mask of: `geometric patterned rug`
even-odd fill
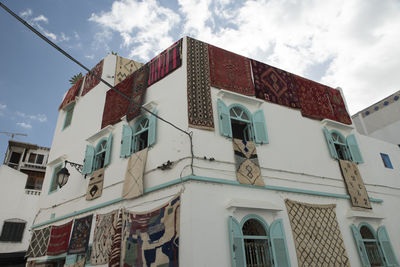
[[[119,57],[121,56],[116,56],[116,69],[114,82],[114,86],[116,85],[125,79],[131,74],[142,66],[143,64],[127,58]]]
[[[214,124],[212,104],[210,84],[210,74],[208,50],[208,45],[200,41],[187,37],[187,89],[188,115],[189,127],[210,130],[214,130]]]
[[[131,155],[128,161],[122,193],[122,199],[130,199],[135,198],[143,194],[143,173],[145,168],[147,157],[148,147],[142,150],[135,153]]]
[[[59,110],[60,110],[72,102],[75,101],[77,94],[78,94],[81,87],[82,86],[83,78],[82,78],[78,81],[70,88],[65,96],[63,101],[59,108]]]
[[[86,200],[92,200],[97,198],[101,196],[102,195],[104,178],[104,168],[101,168],[101,169],[94,171],[91,176],[89,182],[86,194]]]
[[[68,254],[85,254],[87,250],[88,246],[91,229],[93,215],[92,214],[85,217],[76,219],[74,220],[74,224],[68,249]]]
[[[85,80],[81,96],[83,96],[87,93],[93,88],[99,84],[100,80],[98,79],[93,75],[91,73],[93,73],[99,77],[101,78],[103,70],[103,66],[104,60],[101,60],[91,71],[90,73],[88,72],[85,76]]]
[[[233,138],[233,142],[234,156],[235,161],[236,171],[237,180],[242,184],[247,184],[259,186],[265,186],[263,179],[262,179],[255,143],[253,142]]]
[[[46,255],[47,247],[49,242],[50,236],[51,226],[46,227],[35,231],[33,231],[31,239],[28,250],[26,254],[26,257],[40,257]]]
[[[328,87],[326,89],[328,94],[330,103],[333,109],[335,116],[335,120],[345,124],[352,124],[351,118],[350,117],[348,113],[343,99],[340,91],[339,90]]]
[[[302,203],[286,199],[285,202],[291,226],[297,254],[298,266],[350,266],[349,259],[347,255],[342,236],[338,223],[335,211],[336,204],[321,205]]]
[[[67,251],[73,221],[71,219],[71,221],[65,224],[57,226],[52,226],[50,239],[47,250],[47,255],[56,255],[64,253]]]
[[[148,64],[146,64],[139,69],[133,74],[134,76],[133,82],[131,88],[131,93],[130,97],[131,97],[126,115],[127,121],[129,121],[140,115],[142,105],[144,100],[146,88],[148,87],[147,82],[148,82],[149,74],[149,68]]]

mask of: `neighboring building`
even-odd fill
[[[0,265],[5,266],[24,266],[26,261],[25,254],[29,244],[30,236],[29,231],[37,211],[41,191],[45,173],[47,160],[49,152],[49,148],[39,146],[32,144],[10,140],[3,164],[0,168],[0,180],[2,184],[0,188],[0,199],[1,203],[0,222],[1,229],[0,242]]]
[[[400,148],[400,91],[398,91],[380,101],[358,112],[352,116],[353,121],[356,128],[359,133],[379,139],[388,142],[399,145]]]
[[[397,212],[400,201],[400,149],[395,145],[357,133],[348,114],[340,91],[186,37],[137,70],[120,83],[115,79],[122,66],[120,57],[108,55],[92,70],[132,99],[126,100],[90,75],[69,90],[61,105],[48,162],[39,209],[32,226],[35,235],[41,233],[49,239],[49,229],[70,229],[69,223],[75,219],[74,225],[83,226],[77,219],[94,214],[99,216],[124,207],[122,229],[123,247],[118,251],[118,234],[100,244],[95,229],[97,216],[93,217],[91,231],[82,232],[96,251],[90,261],[100,262],[99,249],[106,244],[113,248],[109,261],[115,261],[121,252],[124,266],[169,266],[202,266],[384,266],[397,266],[400,247],[400,217]],[[42,252],[33,252],[27,261],[54,266],[73,263],[76,244],[84,246],[79,254],[87,252],[87,241],[77,238],[74,228],[71,239],[69,230],[64,232],[65,239],[70,242],[68,255],[66,247],[53,254],[54,246],[60,245],[51,238],[52,247],[41,247]],[[57,186],[57,175],[65,165],[71,175],[62,187]],[[380,153],[388,155],[393,167],[389,168],[382,163]],[[83,164],[82,174],[73,168],[67,161]],[[149,112],[138,114],[137,108],[141,103]],[[117,233],[120,226],[110,221]],[[36,245],[40,243],[36,237],[31,242]],[[347,164],[340,167],[338,159]]]

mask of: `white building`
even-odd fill
[[[358,112],[352,116],[353,121],[356,128],[359,133],[379,139],[388,142],[399,145],[400,147],[400,91],[398,91],[380,101]]]
[[[326,119],[320,120],[303,117],[307,111],[285,101],[280,104],[235,92],[238,84],[253,83],[256,69],[244,58],[246,73],[242,71],[230,56],[221,65],[239,76],[218,72],[221,54],[210,52],[211,47],[187,37],[151,62],[143,106],[167,121],[167,123],[146,112],[129,121],[125,115],[129,102],[115,96],[106,85],[100,82],[88,91],[85,82],[60,110],[49,157],[39,209],[32,226],[33,231],[52,225],[58,226],[89,214],[104,214],[120,208],[133,212],[147,212],[162,205],[180,193],[179,246],[177,259],[166,258],[167,252],[155,249],[154,258],[168,266],[213,266],[319,266],[345,265],[358,266],[397,265],[400,248],[400,217],[396,211],[400,201],[400,151],[396,145],[358,134],[353,125]],[[147,146],[148,152],[143,175],[143,196],[125,200],[122,195],[129,157]],[[354,207],[337,159],[356,162],[368,195],[366,201],[373,209]],[[104,168],[102,196],[87,201],[88,179],[67,164],[70,175],[68,182],[59,189],[57,185],[57,174],[64,165],[65,160],[86,165],[82,169],[89,178],[95,170]],[[102,69],[95,67],[105,81],[114,84],[120,58],[109,54],[103,61]],[[293,77],[287,73],[276,69],[267,74],[276,84],[276,102],[283,98],[288,86],[283,77]],[[50,264],[63,264],[68,257],[66,253],[51,256],[29,257],[28,261]],[[256,154],[247,155],[252,163],[242,165],[244,171],[236,167],[253,143],[257,143]],[[232,137],[247,140],[243,153],[233,149]],[[126,254],[122,261],[148,260],[148,254]],[[166,67],[154,70],[157,60],[175,64],[172,71]],[[379,153],[387,154],[393,164],[393,170],[384,166]],[[182,66],[165,55],[174,55],[181,50]],[[124,85],[115,87],[128,95],[132,89]],[[257,176],[257,158],[262,176],[250,181],[249,175]],[[89,243],[93,244],[95,221],[94,217]],[[151,247],[155,242],[141,240]],[[306,80],[318,90],[318,84]],[[208,72],[209,58],[212,71]],[[242,181],[248,178],[250,185]],[[308,226],[312,231],[304,233]]]
[[[13,266],[19,265],[24,266],[26,261],[24,257],[29,244],[30,236],[29,230],[37,211],[41,191],[49,152],[49,148],[39,146],[32,144],[10,140],[3,164],[0,167],[0,180],[2,184],[0,188],[1,209],[0,216],[1,235],[0,236],[0,265],[4,266],[8,265]]]

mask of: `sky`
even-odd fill
[[[330,1],[308,0],[272,0],[260,1],[204,0],[148,0],[144,1],[128,0],[113,1],[105,0],[50,0],[20,1],[0,0],[4,4],[62,48],[90,68],[112,51],[140,62],[146,62],[181,37],[187,35],[206,42],[333,87],[342,87],[351,115],[399,90],[400,80],[400,0],[334,0]],[[86,72],[31,32],[13,17],[0,8],[0,131],[26,133],[28,137],[15,137],[15,140],[51,147],[60,103],[65,92],[70,88],[69,80],[73,75]],[[0,133],[0,163],[2,163],[9,137]]]

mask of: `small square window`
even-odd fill
[[[20,158],[22,154],[21,153],[13,152],[12,153],[9,161],[10,163],[19,164]]]
[[[385,167],[388,168],[393,169],[392,163],[391,163],[389,155],[382,153],[380,153],[381,156]]]
[[[38,154],[36,160],[36,164],[42,164],[43,163],[44,155],[40,154]]]
[[[35,163],[36,157],[37,154],[33,153],[30,153],[28,160],[29,163]]]
[[[2,232],[0,237],[0,241],[19,242],[21,242],[23,235],[23,234],[25,227],[25,222],[15,222],[5,221],[3,225]]]

